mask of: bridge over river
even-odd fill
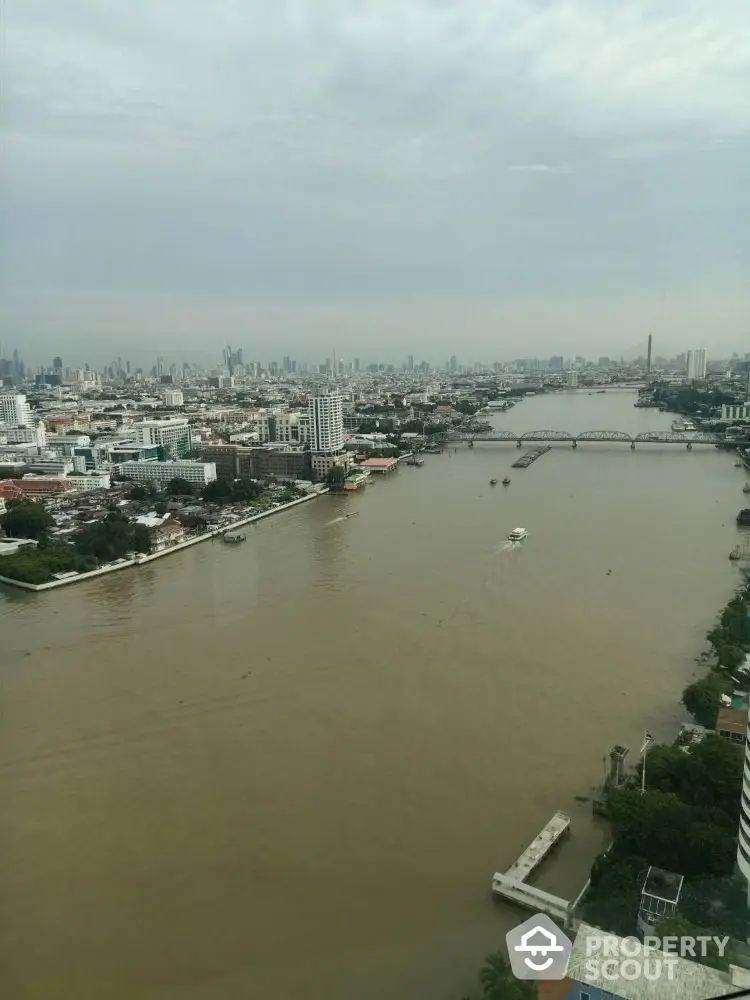
[[[574,434],[564,431],[543,429],[526,431],[522,433],[506,430],[493,430],[486,433],[458,432],[452,436],[454,440],[465,440],[471,448],[476,442],[500,443],[515,443],[519,448],[528,443],[570,443],[575,449],[580,443],[593,442],[621,443],[628,444],[633,449],[639,444],[682,445],[689,450],[695,445],[718,445],[727,443],[723,436],[704,432],[685,433],[670,431],[647,431],[632,435],[626,432],[615,430],[590,430]]]

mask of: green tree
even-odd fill
[[[41,503],[27,500],[8,501],[6,513],[0,519],[0,524],[7,535],[11,537],[38,539],[46,534],[54,522],[52,516]]]
[[[719,648],[717,652],[718,656],[719,665],[724,667],[731,671],[735,670],[745,663],[746,653],[741,647],[734,645],[727,645]]]
[[[204,500],[208,502],[221,503],[228,502],[232,495],[233,489],[233,484],[231,480],[220,478],[207,484],[203,489],[201,495]]]
[[[154,505],[154,509],[155,513],[159,515],[163,515],[167,513],[168,509],[168,503],[163,500],[158,500]]]
[[[728,686],[727,680],[717,673],[713,672],[690,685],[683,691],[682,702],[685,707],[697,724],[710,729],[714,728],[721,703],[721,696],[726,693]]]
[[[346,471],[342,466],[336,465],[328,470],[324,480],[329,489],[334,492],[343,490],[344,484],[346,477]]]
[[[516,979],[513,974],[510,965],[500,952],[496,952],[487,957],[479,973],[479,978],[482,1000],[532,1000],[537,994],[535,983]]]
[[[180,477],[175,477],[168,482],[165,488],[166,493],[173,496],[192,496],[194,492],[192,485],[186,480]]]

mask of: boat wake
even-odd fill
[[[325,527],[333,526],[346,520],[346,516],[342,515],[328,522]]]
[[[520,546],[520,543],[513,542],[509,540],[504,541],[496,549],[496,554],[499,554],[510,551]]]

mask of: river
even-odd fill
[[[593,855],[607,836],[583,801],[602,774],[602,757],[615,741],[638,750],[644,727],[668,737],[678,726],[680,689],[697,673],[703,635],[738,579],[729,559],[744,480],[729,454],[707,447],[559,445],[526,470],[509,470],[519,451],[512,445],[482,444],[428,457],[422,469],[405,467],[358,494],[324,497],[251,528],[244,546],[208,542],[143,567],[45,594],[0,590],[0,994],[18,1000],[284,1000],[456,1000],[471,988],[481,960],[524,915],[492,900],[489,888],[493,871],[506,868],[557,808],[572,815],[572,838],[540,873],[539,884],[570,899],[582,887]],[[529,398],[493,420],[498,428],[635,431],[668,427],[673,416],[633,407],[633,392],[577,392]],[[503,540],[517,524],[529,528],[528,540],[510,549]],[[508,474],[512,484],[490,488],[488,479]]]

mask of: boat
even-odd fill
[[[351,518],[357,516],[358,516],[359,512],[355,511],[356,512],[352,512],[345,515],[345,519]]]
[[[746,483],[743,487],[743,492],[746,493],[750,493],[750,483]]]
[[[420,467],[424,466],[424,460],[419,458],[412,456],[406,460],[405,464],[409,466]]]
[[[741,551],[739,546],[735,546],[731,551],[729,555],[729,559],[733,561],[737,561],[741,559]]]
[[[527,530],[524,528],[515,528],[508,534],[508,540],[514,542],[519,542],[523,540],[527,537]]]
[[[746,527],[750,526],[750,509],[747,508],[740,511],[737,516],[736,521],[737,525],[741,527]]]
[[[226,543],[238,543],[246,541],[246,535],[243,533],[224,533],[222,537]]]
[[[502,484],[505,486],[510,485],[511,481],[510,478],[507,477],[502,480]]]
[[[498,480],[495,478],[493,478],[489,480],[491,486],[493,486],[497,485]]]
[[[734,463],[734,467],[737,468],[742,468],[743,463],[739,461],[738,461]]]

